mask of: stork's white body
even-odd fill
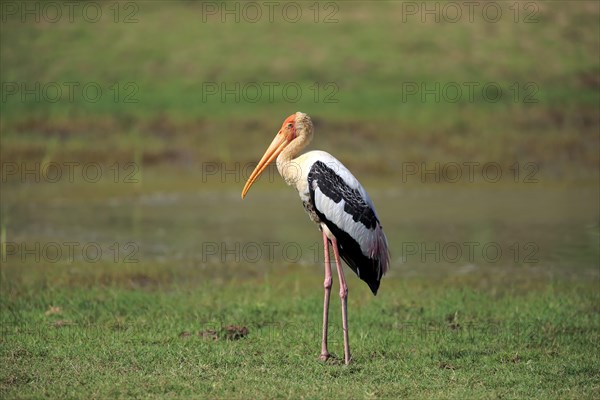
[[[310,195],[311,188],[315,193],[314,200],[314,207],[326,216],[327,220],[333,223],[342,230],[350,235],[359,245],[364,256],[371,258],[381,258],[381,270],[377,273],[383,275],[388,271],[389,263],[387,241],[381,225],[377,223],[375,229],[369,229],[363,224],[355,220],[354,216],[345,211],[346,199],[336,202],[326,195],[314,184],[310,188],[308,176],[314,164],[321,161],[328,167],[350,188],[357,191],[368,206],[376,214],[373,203],[366,191],[350,171],[338,160],[327,152],[317,150],[305,153],[290,161],[287,161],[277,158],[277,169],[288,185],[295,187],[299,194],[300,198],[304,204],[312,202]],[[315,214],[308,213],[314,222],[319,224],[330,240],[336,238],[323,220],[315,218]],[[358,272],[360,277],[360,268]]]

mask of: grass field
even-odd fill
[[[24,2],[3,2],[0,29],[1,116],[0,303],[0,398],[502,398],[600,398],[600,186],[600,117],[600,5],[596,2],[487,2],[503,11],[497,22],[482,17],[479,9],[470,23],[466,7],[459,22],[441,2],[437,22],[414,8],[423,2],[295,2],[303,16],[294,24],[277,10],[271,23],[261,2],[263,17],[250,23],[241,2],[141,2],[101,3],[102,17],[94,23],[76,13],[72,23],[66,13],[55,23],[47,2],[29,2],[35,14],[20,15]],[[351,365],[344,366],[340,308],[335,278],[330,315],[330,349],[335,358],[319,362],[323,268],[321,235],[306,216],[296,195],[272,170],[260,179],[243,202],[239,198],[251,162],[256,162],[287,115],[299,110],[312,115],[317,129],[312,147],[332,152],[352,170],[371,194],[391,245],[392,266],[376,297],[348,270]],[[441,170],[457,164],[463,173],[474,163],[474,178],[455,181]],[[469,99],[468,86],[501,88],[503,96],[478,90]],[[223,16],[221,7],[239,7],[240,13]],[[503,172],[499,179],[490,179],[489,164]],[[297,99],[283,89],[301,88]]]
[[[220,285],[207,281],[193,286],[135,282],[136,277],[147,276],[147,265],[139,275],[119,274],[111,283],[99,286],[95,280],[62,287],[23,292],[4,299],[4,315],[2,391],[5,397],[199,397],[236,398],[263,397],[432,398],[595,398],[598,394],[598,293],[587,285],[529,291],[508,290],[493,295],[456,282],[447,286],[398,279],[386,281],[380,296],[374,300],[354,282],[350,297],[350,334],[354,363],[344,367],[338,301],[332,302],[331,350],[338,358],[326,363],[318,362],[322,297],[316,269],[285,272],[261,271],[257,278]],[[224,329],[231,325],[248,328],[248,335],[238,340],[228,339]],[[177,280],[175,272],[161,271]]]

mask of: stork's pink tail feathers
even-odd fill
[[[373,243],[373,246],[370,250],[370,258],[378,260],[379,268],[377,275],[378,277],[382,277],[388,272],[389,268],[390,260],[390,256],[387,239],[383,231],[382,227],[378,224],[375,231],[376,239]]]

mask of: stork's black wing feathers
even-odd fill
[[[353,235],[363,232],[371,233],[377,228],[379,221],[371,204],[357,188],[350,187],[341,176],[323,162],[317,161],[312,166],[308,175],[308,184],[311,202],[314,209],[319,218],[329,229],[336,239],[340,256],[359,277],[368,284],[373,294],[377,293],[383,273],[380,260],[366,255],[358,241]],[[343,216],[335,215],[317,200],[317,192],[326,197],[337,204],[344,200],[343,212],[352,218],[356,226],[354,231],[348,229],[341,223]]]

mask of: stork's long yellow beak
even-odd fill
[[[282,131],[280,130],[262,157],[260,161],[252,173],[245,185],[241,194],[242,200],[246,195],[250,188],[256,180],[271,162],[273,162],[289,143]]]

